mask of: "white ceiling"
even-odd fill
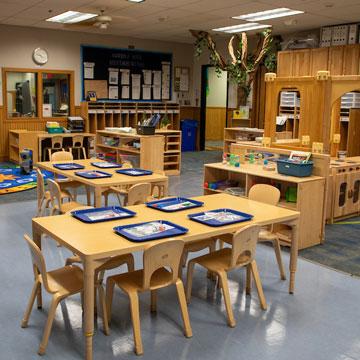
[[[242,21],[231,19],[232,16],[280,7],[288,7],[305,11],[305,14],[263,22],[273,26],[274,33],[279,34],[302,31],[330,25],[360,21],[360,0],[261,0],[255,1],[243,0],[147,0],[142,3],[131,3],[125,0],[0,0],[0,23],[12,25],[80,31],[169,41],[190,43],[194,41],[189,33],[188,29],[210,30],[214,28],[243,23]],[[105,9],[105,14],[112,16],[113,20],[111,26],[106,30],[100,30],[93,26],[64,26],[60,24],[45,22],[46,18],[56,15],[68,10],[75,10],[99,13],[101,9]],[[294,19],[297,23],[290,26],[284,24],[284,20]]]

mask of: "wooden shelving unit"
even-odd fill
[[[179,175],[181,170],[181,131],[175,130],[156,130],[156,134],[164,136],[164,170],[166,175]]]
[[[256,137],[260,137],[264,135],[264,130],[262,129],[242,127],[234,127],[230,128],[225,128],[224,131],[224,150],[222,150],[226,153],[230,153],[230,146],[234,143],[241,141],[251,141],[255,140]]]
[[[152,114],[159,113],[162,115],[167,115],[170,121],[170,127],[175,130],[180,129],[180,108],[179,104],[166,102],[166,103],[151,102],[147,103],[143,102],[82,102],[81,105],[80,114],[85,121],[85,127],[87,132],[94,133],[98,130],[103,130],[107,127],[131,127],[136,128],[137,124],[145,117],[148,117]]]
[[[164,136],[160,135],[145,135],[129,134],[106,131],[96,131],[96,150],[97,154],[103,154],[108,158],[110,158],[117,162],[121,162],[127,156],[135,156],[136,160],[134,165],[147,170],[156,171],[164,171]],[[130,157],[130,161],[135,162]]]
[[[262,165],[252,164],[242,164],[237,168],[219,163],[205,164],[204,181],[210,183],[219,181],[224,182],[231,182],[229,187],[236,187],[243,190],[243,197],[247,197],[249,191],[252,186],[259,183],[270,184],[280,189],[281,193],[281,199],[279,206],[300,212],[299,231],[299,250],[322,243],[324,223],[325,177],[313,176],[302,178],[281,175],[276,172],[263,170]],[[279,237],[284,245],[289,245],[291,242],[290,236],[291,232],[286,226],[277,225],[277,229]],[[297,203],[287,202],[285,198],[286,190],[290,187],[296,188],[297,196]],[[212,194],[226,191],[226,184],[225,187],[213,190],[204,187],[204,194]]]

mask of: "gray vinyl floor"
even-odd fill
[[[140,298],[142,334],[144,346],[143,359],[205,360],[231,359],[308,360],[360,360],[360,319],[358,305],[360,301],[360,279],[299,259],[295,295],[287,294],[288,282],[280,280],[271,246],[258,246],[257,260],[268,305],[268,311],[261,311],[255,291],[250,298],[244,295],[244,271],[236,271],[230,274],[231,297],[237,323],[237,327],[232,329],[226,326],[224,305],[221,294],[200,268],[196,268],[192,300],[189,309],[193,332],[192,339],[186,339],[182,334],[181,319],[174,288],[160,290],[157,315],[151,315],[149,309],[149,294],[143,294]],[[31,220],[36,208],[35,200],[28,192],[22,201],[9,197],[7,203],[3,198],[0,207],[0,245],[2,258],[0,263],[1,283],[0,302],[0,360],[38,359],[37,350],[46,318],[49,298],[44,296],[44,310],[34,309],[27,329],[20,329],[20,322],[32,285],[32,271],[29,253],[22,238],[24,232],[31,232]],[[82,313],[79,298],[75,296],[64,302],[58,309],[45,359],[68,360],[83,359]],[[97,330],[94,340],[94,359],[136,359],[133,349],[132,330],[127,298],[118,290],[114,296],[113,318],[110,337],[101,332],[101,319],[97,320]],[[171,179],[171,193],[187,196],[202,194],[202,164],[220,159],[218,152],[184,154],[182,175]],[[49,270],[61,266],[69,253],[63,248],[58,248],[51,239],[44,239],[44,252]],[[136,254],[136,266],[141,268],[141,254]],[[288,265],[288,254],[283,252],[284,262]]]

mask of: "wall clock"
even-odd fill
[[[48,54],[46,50],[42,48],[39,47],[39,48],[34,49],[32,57],[34,62],[39,65],[43,65],[47,63],[48,61]]]

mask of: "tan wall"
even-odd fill
[[[169,52],[173,52],[173,66],[186,66],[190,68],[191,75],[190,90],[191,88],[190,98],[192,98],[193,81],[193,62],[194,60],[192,44],[184,44],[159,41],[136,39],[109,35],[64,31],[58,31],[52,30],[0,25],[0,67],[34,68],[39,67],[32,62],[32,53],[35,48],[40,47],[47,49],[49,56],[49,62],[43,67],[48,69],[71,70],[75,71],[75,104],[79,105],[81,97],[81,83],[80,44],[86,44],[126,48],[130,45],[134,45],[136,49]],[[0,92],[0,105],[3,104],[2,99],[2,95]]]

